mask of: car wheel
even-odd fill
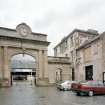
[[[67,88],[62,89],[65,91],[67,91]]]
[[[88,95],[91,96],[95,95],[94,94],[93,91],[89,91]]]
[[[84,96],[84,93],[82,92],[78,93],[82,96]]]
[[[63,89],[59,88],[60,91]]]
[[[78,96],[80,96],[80,93],[78,92],[75,94]]]

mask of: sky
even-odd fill
[[[48,55],[53,55],[53,48],[60,42],[63,37],[67,36],[70,32],[76,28],[86,30],[90,29],[94,29],[99,31],[99,33],[101,33],[105,31],[105,0],[0,0],[0,27],[4,27],[11,28],[15,29],[17,25],[23,22],[30,26],[33,32],[43,33],[48,35],[47,39],[50,43],[51,42],[48,48]]]
[[[14,60],[23,61],[31,61],[35,62],[35,59],[31,56],[26,54],[22,55],[24,54],[19,54],[14,56],[13,56],[11,60],[14,61]]]

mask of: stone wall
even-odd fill
[[[52,56],[48,57],[48,70],[49,74],[48,72],[49,76],[49,83],[55,83],[61,81],[67,80],[71,80],[72,79],[72,75],[71,72],[72,74],[69,60],[69,58],[63,57],[50,57]]]
[[[75,67],[77,67],[76,71],[77,69],[77,76],[76,74],[77,80],[83,81],[84,79],[85,81],[85,75],[86,77],[85,71],[85,67],[91,65],[93,65],[93,80],[102,80],[103,64],[102,66],[103,62],[103,58],[105,57],[101,56],[104,54],[104,50],[102,53],[102,49],[103,43],[102,45],[102,41],[100,38],[96,40],[89,45],[89,43],[86,47],[85,45],[85,48],[80,49],[78,52],[80,56],[79,64]],[[86,53],[88,53],[86,49],[90,49],[89,51],[89,55]]]

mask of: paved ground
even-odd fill
[[[22,82],[14,84],[14,86],[10,88],[4,88],[0,89],[0,105],[105,105],[105,96],[99,96],[87,97],[85,96],[86,97],[77,96],[73,93],[69,91],[63,92],[64,91],[59,91],[54,87],[35,87],[30,85],[30,83],[23,83],[25,82],[21,83]]]

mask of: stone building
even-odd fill
[[[80,80],[100,80],[105,81],[105,33],[102,34],[87,42],[81,46],[77,49],[77,55],[78,57],[76,65],[77,74],[76,75],[79,81]]]
[[[56,82],[56,80],[59,80],[60,76],[62,76],[62,79],[68,79],[70,78],[70,74],[69,76],[65,75],[61,75],[63,74],[66,74],[66,70],[68,72],[70,69],[70,64],[67,60],[65,61],[66,58],[56,58],[52,57],[52,58],[47,56],[47,48],[50,43],[50,42],[47,41],[47,35],[45,34],[38,33],[32,32],[31,28],[26,24],[24,23],[20,23],[22,24],[17,25],[16,29],[4,28],[6,27],[0,27],[0,84],[2,84],[4,86],[10,86],[12,81],[11,64],[11,59],[16,55],[21,54],[26,55],[24,54],[29,55],[34,59],[36,63],[34,68],[35,70],[35,84],[38,85],[48,85],[52,84]],[[55,72],[55,75],[51,75],[54,74]],[[61,66],[62,64],[62,68]],[[60,73],[59,71],[60,69]]]
[[[71,80],[72,78],[71,69],[71,65],[69,61],[69,58],[67,57],[58,57],[48,56],[48,65],[49,75],[49,79],[50,83],[55,83],[61,81],[67,80]]]
[[[54,48],[54,56],[59,57],[67,57],[71,58],[68,60],[71,62],[72,74],[72,80],[76,79],[77,81],[76,71],[77,73],[76,68],[77,53],[76,49],[78,48],[84,43],[89,40],[90,40],[99,35],[97,31],[95,30],[90,30],[92,29],[86,30],[88,31],[78,29],[74,29],[70,34],[62,39],[60,43],[57,44]]]

